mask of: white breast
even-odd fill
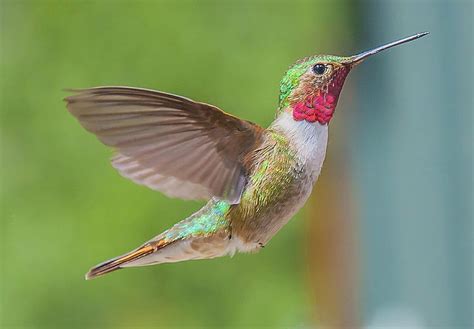
[[[289,139],[294,147],[301,162],[305,165],[311,176],[314,183],[320,173],[323,162],[325,157],[328,138],[328,125],[322,125],[318,122],[312,123],[305,121],[298,121],[294,120],[291,114],[285,111],[286,112],[281,113],[272,125],[273,128],[284,133]]]

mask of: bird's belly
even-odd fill
[[[313,177],[307,173],[302,173],[300,177],[296,177],[291,184],[286,186],[285,191],[279,195],[279,197],[263,204],[258,204],[258,199],[255,205],[257,211],[243,212],[245,216],[238,218],[232,219],[232,239],[237,238],[236,243],[236,249],[243,252],[247,252],[257,250],[266,245],[269,240],[279,231],[306,202],[311,193],[314,181]],[[245,207],[245,203],[239,206]]]

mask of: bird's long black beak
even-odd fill
[[[388,49],[392,47],[397,46],[404,43],[409,42],[422,37],[430,33],[428,32],[422,32],[393,42],[380,46],[371,50],[366,51],[356,55],[348,57],[346,62],[345,63],[349,64],[351,67],[359,64],[368,57],[369,57],[384,50]]]

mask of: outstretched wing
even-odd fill
[[[188,199],[207,199],[215,197],[237,204],[246,183],[246,169],[243,162],[246,155],[259,146],[263,129],[253,123],[241,120],[222,111],[216,107],[171,94],[151,90],[122,87],[98,87],[84,90],[72,90],[75,94],[66,98],[67,108],[79,121],[84,128],[93,133],[105,144],[115,148],[119,153],[112,161],[114,167],[124,176],[138,183],[160,191],[170,196]]]

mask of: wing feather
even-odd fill
[[[247,168],[244,163],[244,158],[260,145],[263,129],[255,124],[234,117],[213,106],[193,101],[187,98],[152,90],[123,87],[99,87],[82,90],[73,90],[74,94],[65,99],[69,110],[87,130],[95,134],[101,142],[116,149],[119,154],[112,159],[112,165],[124,176],[138,183],[160,191],[170,196],[188,199],[207,199],[214,197],[227,200],[232,203],[238,203],[246,181]]]

